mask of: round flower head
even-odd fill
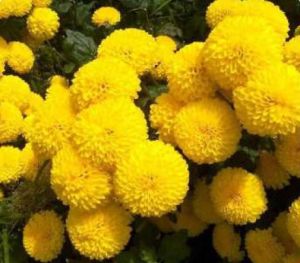
[[[23,244],[26,251],[31,257],[38,261],[43,262],[49,262],[55,259],[61,252],[63,246],[64,240],[64,225],[61,219],[55,212],[50,210],[46,210],[35,214],[31,217],[27,223],[24,228],[23,235]]]
[[[245,238],[247,254],[253,263],[281,263],[283,258],[285,254],[284,248],[280,242],[278,242],[277,238],[272,235],[272,229],[268,229],[266,230],[252,230],[247,233]]]
[[[287,223],[288,213],[286,212],[281,212],[276,218],[274,222],[272,224],[272,232],[275,237],[277,237],[281,244],[284,246],[285,250],[288,254],[293,253],[296,251],[297,251],[297,246],[296,244],[289,233],[287,227]]]
[[[91,105],[102,101],[107,98],[127,97],[135,100],[138,96],[137,93],[141,90],[140,81],[137,74],[130,66],[123,62],[114,58],[108,57],[95,60],[83,66],[76,72],[71,89],[72,98],[76,107],[81,110]]]
[[[112,258],[121,252],[129,241],[131,229],[129,225],[131,222],[131,217],[125,210],[114,203],[110,203],[106,205],[90,211],[86,211],[75,209],[70,209],[67,221],[67,229],[71,241],[74,246],[79,252],[81,254],[91,259],[101,260]]]
[[[34,38],[41,41],[49,40],[53,38],[58,31],[60,25],[59,21],[59,17],[57,13],[51,9],[49,8],[44,7],[42,8],[34,8],[27,20],[27,28],[30,35]]]
[[[116,9],[112,7],[101,7],[94,12],[92,18],[92,22],[97,26],[111,26],[115,25],[120,22],[121,18],[121,16],[120,12]]]
[[[8,49],[9,51],[7,63],[12,70],[20,74],[25,74],[30,72],[33,66],[35,58],[33,53],[31,49],[25,44],[20,42],[14,41],[16,42],[10,42]]]
[[[275,154],[280,164],[286,171],[295,176],[300,177],[300,161],[299,163],[300,157],[300,139],[299,141],[300,135],[300,128],[298,128],[295,134],[293,134],[286,136],[281,136],[276,142],[276,150]]]
[[[16,181],[20,178],[22,173],[23,165],[21,158],[21,151],[17,148],[10,146],[3,146],[1,147],[0,148],[0,184],[5,184],[10,183]]]
[[[147,126],[145,118],[142,111],[137,107],[128,99],[120,98],[118,99],[108,99],[98,104],[96,104],[81,112],[77,117],[73,130],[73,140],[80,156],[98,167],[103,167],[109,171],[113,171],[118,160],[131,149],[134,145],[143,141],[147,138]]]
[[[170,143],[174,145],[176,144],[173,132],[173,129],[175,118],[178,113],[183,106],[183,104],[174,99],[170,94],[163,94],[156,98],[155,103],[150,106],[150,117],[151,127],[157,130],[158,134],[159,134],[159,138],[165,142]]]
[[[282,60],[282,43],[278,36],[273,29],[264,19],[256,17],[249,17],[230,17],[221,22],[210,34],[204,46],[202,55],[205,68],[212,79],[223,89],[233,89],[247,83],[249,77],[254,73]]]
[[[287,218],[287,225],[288,231],[290,235],[298,246],[299,248],[300,244],[300,227],[299,223],[300,217],[300,198],[299,198],[293,202],[289,209],[289,212]]]
[[[193,208],[195,215],[204,222],[205,222],[209,224],[213,224],[220,223],[222,220],[218,214],[216,212],[210,196],[210,191],[209,186],[203,181],[205,180],[198,180],[195,185],[195,189],[194,191],[192,200]]]
[[[281,189],[289,184],[290,174],[281,167],[278,161],[275,156],[271,153],[264,151],[260,152],[260,156],[256,171],[256,174],[259,175],[263,182],[267,189],[268,188],[277,189]]]
[[[186,46],[177,52],[172,60],[171,64],[168,68],[167,74],[168,84],[170,94],[174,96],[178,100],[186,103],[188,102],[197,100],[206,97],[214,95],[215,89],[214,85],[208,77],[204,69],[202,59],[203,61],[202,53],[203,43],[195,42],[191,44]]]
[[[34,7],[47,7],[51,5],[52,1],[53,0],[32,0],[32,3]]]
[[[22,114],[18,108],[12,104],[7,102],[4,102],[0,103],[0,143],[6,143],[11,142],[17,139],[20,134],[21,136],[23,125],[23,118]]]
[[[139,29],[131,28],[116,30],[105,39],[102,42],[99,46],[98,51],[98,57],[112,56],[121,60],[125,62],[134,68],[139,75],[143,75],[145,73],[150,71],[159,61],[157,51],[157,44],[155,40],[151,35],[144,31]]]
[[[99,170],[82,161],[71,147],[66,146],[53,158],[51,174],[51,185],[57,196],[65,204],[75,208],[89,210],[94,208],[104,202],[110,193],[111,189],[110,176],[105,172]]]
[[[226,259],[230,262],[240,262],[243,260],[244,256],[244,252],[240,250],[241,246],[241,238],[239,234],[235,232],[235,231],[233,226],[226,223],[220,223],[222,224],[218,224],[214,227],[213,234],[213,246],[214,248],[221,258]]]
[[[300,253],[298,252],[291,254],[286,256],[286,257],[283,258],[283,262],[281,263],[299,263],[300,261]]]
[[[284,135],[294,133],[297,126],[300,126],[300,74],[294,67],[284,64],[275,64],[275,65],[261,70],[253,75],[245,86],[235,89],[233,93],[234,97],[234,106],[238,117],[249,133],[256,134],[262,136],[269,136]]]
[[[157,43],[158,43],[159,46],[165,48],[163,49],[168,50],[174,52],[175,52],[177,48],[177,44],[171,37],[164,35],[160,35],[155,38]]]
[[[239,123],[234,113],[234,112],[226,102],[219,99],[205,99],[200,101],[191,103],[182,108],[175,119],[174,130],[174,134],[177,145],[181,148],[187,157],[198,164],[210,164],[223,161],[230,157],[236,150],[241,136],[241,131]]]
[[[146,141],[131,148],[130,152],[118,164],[116,174],[114,178],[114,187],[115,193],[121,203],[133,213],[146,217],[159,216],[175,210],[177,206],[183,201],[188,189],[189,174],[187,164],[180,154],[170,145],[159,141]]]
[[[42,157],[37,154],[33,149],[31,144],[29,143],[27,143],[23,149],[21,153],[21,158],[23,165],[23,169],[22,174],[25,179],[30,181],[34,181],[37,175],[39,167],[43,161]]]
[[[295,66],[298,71],[300,71],[300,52],[299,48],[300,44],[300,37],[299,35],[291,39],[285,44],[284,49],[284,60],[287,64]]]
[[[218,173],[214,178],[211,185],[211,195],[212,201],[217,212],[220,216],[232,224],[243,225],[256,222],[267,209],[267,201],[265,192],[261,180],[256,176],[240,168],[225,168]]]
[[[29,13],[32,7],[32,0],[2,0],[0,6],[0,19],[9,18],[7,17],[13,16],[20,17],[24,16]]]

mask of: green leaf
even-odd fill
[[[124,251],[122,252],[114,259],[114,263],[141,263],[136,251],[137,250],[132,249],[129,251]]]
[[[71,1],[72,0],[56,0],[52,3],[52,7],[57,13],[62,14],[68,13],[71,8],[73,5]]]
[[[11,17],[7,19],[1,19],[0,22],[0,35],[6,39],[6,40],[11,41],[18,40],[19,42],[22,37],[24,32],[23,32],[26,27],[26,20],[25,18],[21,18]]]

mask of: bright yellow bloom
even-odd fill
[[[93,24],[94,24],[97,26],[111,26],[115,25],[120,22],[121,18],[121,14],[120,13],[116,8],[112,7],[100,7],[93,13],[92,20]]]
[[[24,228],[23,235],[23,244],[26,251],[31,257],[38,261],[45,262],[49,262],[56,258],[61,252],[63,246],[64,240],[64,225],[61,219],[55,212],[50,210],[46,210],[35,214],[31,217],[27,223]]]
[[[9,43],[8,51],[9,51],[7,63],[12,70],[20,74],[25,74],[30,72],[34,64],[35,58],[33,53],[31,49],[25,44],[20,42],[15,41]]]
[[[79,69],[75,74],[75,76],[72,82],[71,91],[72,98],[76,107],[81,110],[91,105],[102,101],[108,98],[115,98],[122,97],[134,99],[138,97],[137,93],[141,90],[139,78],[135,71],[128,65],[122,61],[110,57],[108,58],[103,58],[90,62]]]
[[[105,39],[102,42],[99,46],[98,51],[98,57],[112,56],[121,60],[127,63],[134,68],[139,75],[143,75],[145,73],[150,71],[154,66],[158,64],[159,58],[157,53],[158,47],[154,37],[142,30],[133,28],[124,29],[116,30]]]
[[[124,206],[129,209],[132,213],[141,215],[146,217],[150,217],[154,216],[158,217],[175,210],[177,205],[181,204],[187,192],[188,188],[189,174],[187,164],[183,158],[171,145],[158,141],[146,141],[131,148],[129,154],[120,161],[117,166],[117,170],[114,179],[115,194]]]
[[[214,178],[211,185],[211,195],[212,201],[217,212],[220,216],[232,224],[243,225],[256,222],[267,209],[267,201],[265,192],[261,180],[256,176],[240,168],[224,168]]]
[[[234,90],[234,104],[237,115],[240,120],[249,133],[256,134],[262,136],[269,136],[284,135],[296,132],[296,127],[300,125],[300,74],[294,67],[284,64],[275,64],[274,66],[263,69],[258,72],[251,77],[246,85],[238,88]]]
[[[287,228],[290,235],[298,246],[299,248],[300,244],[300,227],[299,223],[300,217],[300,198],[299,198],[293,202],[289,209],[289,212],[287,218]]]
[[[29,95],[27,108],[23,111],[24,115],[26,116],[30,115],[38,110],[42,105],[44,101],[42,97],[40,95],[33,92],[32,91]]]
[[[284,256],[283,263],[299,263],[300,261],[300,253],[298,252],[291,254],[286,256],[285,258]]]
[[[56,34],[58,31],[60,25],[59,20],[58,14],[56,12],[49,8],[44,7],[42,8],[34,8],[27,20],[27,28],[30,35],[34,38],[41,41],[49,40],[53,38]]]
[[[268,188],[277,189],[281,189],[289,184],[289,181],[290,177],[289,173],[282,168],[279,163],[275,156],[273,154],[266,151],[261,151],[260,156],[257,167],[256,172],[257,175],[259,175],[263,182],[267,189]]]
[[[37,154],[33,149],[31,144],[29,143],[27,143],[23,149],[21,153],[21,158],[23,165],[23,169],[22,174],[25,179],[30,181],[34,181],[37,175],[39,167],[43,162],[43,161],[42,157]]]
[[[79,252],[81,254],[91,259],[102,260],[112,258],[122,251],[130,239],[130,235],[131,229],[129,225],[131,222],[131,216],[122,208],[113,202],[90,211],[85,211],[73,209],[70,210],[67,220],[67,229],[71,241],[74,246]]]
[[[221,22],[211,33],[205,43],[203,50],[203,60],[205,68],[212,79],[223,89],[233,89],[241,85],[245,85],[252,74],[266,68],[266,67],[282,60],[282,43],[278,36],[274,31],[272,27],[268,25],[264,19],[256,17],[231,17]]]
[[[125,98],[119,98],[117,99],[108,99],[98,104],[92,106],[78,114],[77,119],[73,128],[73,140],[80,156],[84,159],[86,159],[97,167],[103,167],[109,171],[113,171],[117,162],[135,145],[143,141],[147,138],[147,124],[143,113],[139,108],[135,106],[133,102]]]
[[[244,256],[244,252],[240,250],[241,246],[241,237],[239,233],[236,233],[233,226],[226,223],[220,223],[222,224],[218,224],[214,227],[213,234],[213,246],[214,248],[220,256],[221,258],[226,259],[230,262],[240,262],[243,260]]]
[[[299,35],[291,39],[285,44],[284,49],[284,61],[288,64],[292,65],[296,67],[299,72],[300,70],[300,52],[299,48],[300,44],[300,37]]]
[[[169,50],[173,52],[175,52],[177,48],[177,44],[171,37],[164,35],[160,35],[155,38],[157,43],[158,43],[159,46],[164,48],[165,50]]]
[[[278,242],[277,238],[272,235],[272,229],[268,229],[266,230],[252,230],[247,233],[245,241],[246,243],[246,249],[249,257],[253,263],[281,263],[283,258],[285,254],[284,248],[280,242]]]
[[[193,161],[199,164],[210,164],[223,161],[230,157],[236,151],[241,135],[241,130],[240,125],[234,113],[234,112],[226,102],[219,99],[206,99],[189,104],[182,108],[175,120],[174,129],[174,134],[177,145],[181,148],[186,156]]]
[[[47,7],[51,5],[52,1],[53,0],[32,0],[33,5],[36,7]]]
[[[195,215],[204,222],[208,223],[209,224],[213,224],[220,223],[222,220],[218,214],[216,212],[210,196],[210,192],[209,185],[206,184],[204,180],[198,180],[195,185],[195,189],[193,195],[192,202]]]
[[[13,16],[20,17],[24,16],[29,13],[32,7],[32,0],[2,0],[0,6],[0,19],[9,18],[7,17]]]

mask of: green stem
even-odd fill
[[[8,236],[8,232],[6,228],[4,230],[3,228],[2,236],[3,252],[4,259],[4,263],[10,263],[9,247]]]

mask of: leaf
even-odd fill
[[[136,251],[137,250],[132,249],[129,251],[124,251],[122,252],[114,259],[114,263],[141,263]]]
[[[0,35],[6,39],[6,40],[11,41],[18,40],[18,41],[22,38],[24,29],[26,26],[26,20],[23,18],[9,17],[11,18],[5,19],[1,19],[0,22]]]
[[[62,14],[68,13],[71,8],[73,5],[71,1],[69,0],[55,0],[52,4],[52,9],[54,9],[57,13]]]
[[[154,247],[147,246],[144,246],[140,247],[140,258],[146,263],[156,263],[158,262],[158,258],[157,253]]]

